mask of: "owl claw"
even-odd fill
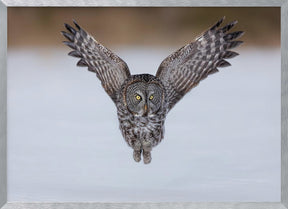
[[[143,159],[144,163],[145,164],[149,164],[150,163],[152,159],[151,156],[151,152],[143,151],[143,155],[144,161]]]
[[[140,162],[141,160],[141,150],[134,150],[133,155],[133,157],[136,162]]]

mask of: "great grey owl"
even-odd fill
[[[229,50],[240,45],[243,41],[235,41],[245,32],[241,31],[227,33],[238,21],[234,21],[220,28],[220,26],[224,19],[224,17],[192,42],[184,46],[163,60],[158,69],[156,76],[148,74],[131,75],[127,65],[122,59],[97,41],[83,29],[74,20],[75,28],[65,23],[67,32],[62,31],[62,34],[69,40],[63,42],[68,46],[74,50],[68,54],[81,59],[77,62],[77,66],[85,66],[99,78],[104,89],[112,99],[116,106],[121,131],[124,138],[128,145],[133,148],[133,157],[136,162],[140,162],[142,153],[144,163],[147,164],[151,162],[151,152],[152,148],[159,144],[164,136],[164,123],[167,114],[181,98],[201,81],[209,75],[218,72],[218,67],[225,67],[231,64],[224,59],[232,58],[239,54]]]

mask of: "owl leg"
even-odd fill
[[[150,163],[152,159],[151,155],[152,147],[151,142],[147,141],[143,141],[142,143],[143,151],[143,158],[144,158],[143,160],[145,164],[149,164]]]
[[[144,160],[143,158],[144,164],[149,164],[151,161],[152,160],[151,153],[152,152],[148,151],[143,150],[143,156]]]
[[[141,150],[134,150],[133,153],[133,157],[136,162],[140,162],[141,160]]]
[[[133,153],[133,157],[136,162],[140,162],[141,160],[141,156],[142,146],[140,141],[137,141],[133,146],[132,148],[134,149]]]

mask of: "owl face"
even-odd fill
[[[163,91],[160,86],[156,83],[148,83],[140,81],[136,82],[134,82],[127,87],[125,97],[126,101],[125,101],[128,109],[133,115],[140,116],[148,116],[156,113],[160,108],[162,104],[163,96]]]

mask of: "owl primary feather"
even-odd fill
[[[124,138],[127,143],[133,150],[133,157],[136,162],[140,162],[142,156],[145,164],[151,163],[151,152],[153,148],[160,143],[164,136],[164,123],[167,114],[181,98],[201,81],[211,74],[218,72],[218,68],[231,65],[226,59],[233,58],[239,54],[230,50],[240,45],[242,41],[236,40],[245,32],[241,31],[227,33],[238,21],[234,21],[222,27],[219,27],[225,18],[222,18],[194,41],[184,46],[163,60],[156,73],[156,76],[148,74],[131,75],[127,64],[118,56],[97,41],[74,21],[75,29],[66,23],[65,26],[68,31],[62,31],[62,33],[68,40],[63,42],[68,46],[74,50],[68,54],[80,59],[76,65],[87,67],[89,71],[94,72],[101,82],[104,89],[112,99],[116,106],[121,131]]]

